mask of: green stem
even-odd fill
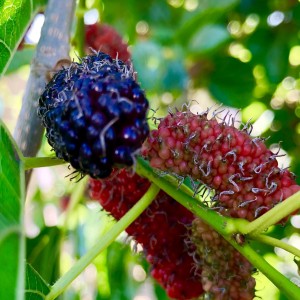
[[[300,258],[300,250],[297,248],[282,241],[272,237],[262,234],[258,235],[256,235],[252,238],[260,242],[276,247],[283,249]],[[251,236],[248,237],[251,239]]]
[[[267,262],[253,249],[248,244],[240,245],[232,238],[232,233],[241,232],[241,229],[250,224],[247,220],[231,219],[223,217],[193,198],[185,193],[181,189],[177,189],[168,182],[165,178],[159,177],[154,173],[149,164],[140,158],[138,158],[138,162],[136,170],[137,173],[148,178],[148,179],[156,184],[167,193],[184,206],[202,219],[220,234],[234,247],[245,257],[268,278],[292,300],[300,299],[299,298],[300,289],[279,272]]]
[[[265,230],[272,225],[277,223],[294,212],[300,208],[300,191],[288,198],[282,202],[278,204],[270,210],[257,219],[249,223],[242,229],[241,233],[251,235],[252,237],[259,234]]]
[[[51,290],[49,294],[45,297],[45,300],[50,300],[54,299],[63,292],[72,281],[94,260],[100,252],[107,248],[119,235],[123,231],[147,208],[154,199],[158,193],[159,189],[156,185],[152,184],[145,195],[141,198],[139,202],[134,205],[107,233],[103,235],[97,243],[82,257],[75,263],[69,271],[65,274],[53,285]]]
[[[86,8],[85,1],[86,0],[79,0],[78,8],[77,13],[77,21],[74,38],[76,48],[78,52],[79,57],[83,57],[85,54],[85,33],[84,14]]]
[[[286,295],[289,300],[298,300],[300,293],[300,288],[298,287],[282,274],[279,272],[262,257],[253,249],[252,249],[250,245],[246,244],[241,246],[236,243],[232,243],[228,237],[225,239],[230,242],[247,260],[261,272],[270,280],[275,284],[280,291]]]
[[[33,169],[34,168],[47,167],[64,164],[66,163],[66,161],[53,157],[24,157],[20,158],[22,159],[24,165],[24,169],[27,170]]]
[[[147,162],[140,158],[138,158],[138,162],[136,168],[136,172],[140,175],[146,177],[162,189],[168,194],[170,195],[177,201],[198,216],[212,227],[218,232],[222,235],[230,235],[233,233],[237,232],[237,228],[236,223],[240,225],[237,227],[243,227],[239,224],[244,223],[243,220],[237,220],[239,221],[229,218],[220,215],[191,196],[186,193],[187,187],[182,186],[178,189],[168,182],[165,177],[160,177],[154,173],[152,169]],[[245,223],[249,223],[246,220]]]

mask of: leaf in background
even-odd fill
[[[179,37],[185,42],[190,36],[192,34],[200,27],[208,23],[213,23],[221,17],[226,16],[226,12],[230,10],[240,2],[237,0],[204,0],[202,1],[198,1],[198,5],[196,9],[192,11],[186,11],[181,21],[182,25],[178,33]]]
[[[251,102],[253,90],[255,86],[255,81],[252,74],[252,70],[250,65],[242,62],[236,59],[229,57],[221,58],[215,61],[215,67],[214,71],[211,76],[211,80],[209,85],[209,89],[212,95],[219,101],[226,105],[241,108],[248,106]]]
[[[38,236],[32,239],[27,239],[27,260],[32,266],[47,282],[51,284],[55,282],[58,278],[59,274],[59,263],[60,251],[61,231],[56,227],[45,227]]]
[[[48,285],[44,280],[38,273],[30,264],[26,264],[26,280],[25,295],[25,299],[28,300],[43,300],[44,296],[48,294],[50,290]]]
[[[5,71],[9,62],[12,58],[15,50],[25,33],[34,15],[38,10],[42,6],[46,4],[47,0],[0,0],[0,8],[1,12],[0,17],[0,75],[2,75]]]
[[[134,66],[138,74],[138,79],[141,83],[142,87],[147,90],[156,93],[162,92],[181,91],[181,92],[186,88],[188,80],[188,76],[183,63],[183,54],[179,47],[173,46],[172,49],[163,47],[155,42],[148,41],[146,42],[138,42],[133,48],[132,55]]]
[[[285,32],[280,34],[273,32],[271,28],[267,29],[263,28],[259,28],[252,35],[247,42],[247,45],[252,54],[252,59],[251,63],[260,64],[264,66],[266,70],[266,74],[268,79],[271,83],[276,84],[280,83],[288,73],[289,63],[289,35]]]
[[[132,268],[134,262],[137,258],[132,255],[130,248],[126,245],[122,244],[118,242],[115,242],[107,248],[107,263],[108,277],[110,285],[111,293],[110,300],[128,300],[133,299],[137,288],[138,284],[132,277],[130,273],[130,267]]]
[[[25,249],[23,231],[23,214],[24,192],[24,176],[23,165],[16,156],[16,152],[14,146],[14,142],[1,120],[0,122],[0,210],[0,263],[1,267],[0,274],[0,299],[20,300],[23,299],[25,270],[24,266],[25,254]]]
[[[188,45],[188,49],[189,53],[195,56],[211,53],[216,50],[230,40],[230,35],[227,29],[222,25],[213,24],[209,24],[200,28],[192,37]]]
[[[20,51],[16,51],[10,63],[7,68],[5,73],[6,75],[10,73],[14,72],[24,65],[29,65],[34,55],[35,49],[33,48],[27,48],[29,49],[24,49]]]

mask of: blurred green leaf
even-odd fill
[[[206,24],[216,22],[220,18],[226,16],[226,12],[230,10],[240,2],[237,0],[205,0],[201,1],[198,1],[198,5],[196,9],[192,11],[186,11],[183,15],[181,22],[181,27],[178,32],[179,37],[184,41],[192,34],[202,26]]]
[[[226,105],[235,107],[239,108],[243,108],[250,104],[251,102],[253,90],[255,86],[255,81],[253,77],[251,67],[248,63],[244,63],[236,59],[229,57],[223,57],[215,61],[215,66],[214,71],[211,76],[211,80],[209,85],[209,89],[212,95],[219,101]]]
[[[22,164],[16,156],[16,152],[14,146],[14,142],[9,133],[2,122],[0,120],[0,210],[0,262],[1,266],[0,277],[0,299],[20,300],[23,299],[25,271],[24,263],[25,257],[25,252],[23,230],[23,214],[24,192],[24,174]]]
[[[61,230],[56,227],[45,227],[39,234],[38,236],[32,239],[27,238],[27,260],[32,266],[48,283],[52,284],[58,279],[59,273],[60,244],[61,240]]]
[[[134,66],[138,74],[138,79],[141,83],[142,87],[150,92],[159,93],[174,91],[182,91],[186,88],[188,80],[188,76],[183,63],[183,54],[180,48],[173,47],[173,49],[165,48],[154,42],[147,41],[138,43],[133,47],[132,55]]]
[[[168,297],[166,292],[158,283],[154,282],[153,281],[154,287],[154,292],[157,298],[157,299],[162,300],[169,300],[170,298]]]
[[[34,55],[35,49],[31,48],[27,48],[29,49],[25,49],[18,51],[16,51],[5,73],[5,74],[9,74],[16,71],[17,70],[21,67],[25,65],[29,65]]]
[[[49,286],[33,267],[29,264],[26,264],[26,280],[25,299],[28,300],[43,300],[45,295],[46,295],[50,292]]]
[[[132,277],[130,273],[130,267],[133,268],[134,258],[128,245],[122,244],[118,242],[114,242],[107,250],[107,263],[108,277],[110,285],[111,293],[110,300],[129,300],[133,299],[137,288],[138,284]]]
[[[208,24],[198,30],[192,37],[188,45],[188,50],[190,54],[195,55],[201,55],[209,53],[217,49],[230,40],[230,35],[227,29],[222,25]]]
[[[247,42],[247,45],[252,54],[252,64],[259,64],[264,66],[266,70],[266,74],[269,81],[274,84],[277,84],[281,82],[287,74],[289,66],[289,46],[287,42],[288,37],[286,32],[280,33],[273,32],[271,29],[259,28],[254,33]]]
[[[33,1],[29,0],[1,0],[0,3],[1,14],[0,15],[0,75],[4,73],[7,66],[9,62],[12,58],[15,50],[25,33],[33,17],[38,10],[39,9],[46,4],[47,0],[37,0]]]

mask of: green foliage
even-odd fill
[[[36,238],[29,239],[28,237],[26,246],[27,254],[27,261],[39,274],[48,283],[52,284],[58,279],[59,275],[59,264],[61,241],[62,233],[60,229],[56,227],[44,227]],[[51,268],[48,268],[50,264]]]
[[[25,253],[23,230],[23,213],[24,191],[23,189],[24,175],[22,164],[16,154],[15,147],[11,137],[2,122],[0,122],[0,210],[0,261],[1,265],[0,278],[0,299],[23,299],[23,293],[25,270],[23,261]]]
[[[25,294],[25,299],[28,300],[43,300],[49,291],[50,290],[48,285],[44,280],[38,273],[30,264],[26,264],[26,274],[25,281],[26,279]]]
[[[7,66],[9,62],[12,58],[15,50],[22,38],[25,32],[29,25],[31,20],[36,12],[46,3],[46,0],[34,0],[36,1],[28,0],[23,1],[21,0],[0,0],[0,12],[1,10],[0,19],[0,75],[4,73]]]

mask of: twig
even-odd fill
[[[30,75],[23,98],[22,106],[14,133],[14,137],[24,156],[31,157],[35,156],[41,144],[43,129],[41,122],[37,115],[37,111],[38,99],[42,92],[45,86],[47,73],[53,69],[59,60],[69,58],[70,42],[70,32],[76,4],[75,0],[58,1],[54,0],[49,0],[45,15],[45,22],[41,33],[41,37],[37,47],[35,56],[32,62]],[[30,178],[28,174],[27,181]]]

